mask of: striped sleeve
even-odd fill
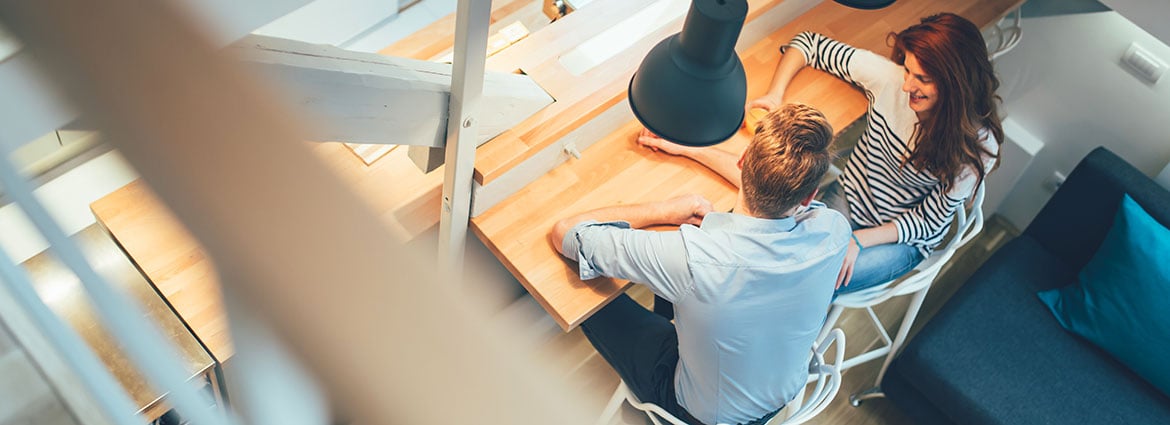
[[[944,192],[941,184],[935,186],[920,204],[893,219],[898,231],[898,242],[918,246],[927,254],[943,240],[949,229],[958,208],[963,208],[966,201],[975,194],[978,176],[973,168],[966,166],[950,189]],[[979,133],[984,139],[982,143],[992,154],[998,153],[998,144],[985,129]],[[987,158],[984,162],[984,175],[989,174],[994,167],[997,158]]]
[[[968,185],[957,181],[952,190],[944,192],[941,185],[936,186],[920,204],[895,218],[894,222],[898,232],[898,243],[908,244],[925,248],[928,252],[941,241],[947,232],[957,210],[971,194],[974,184],[973,177]]]
[[[798,34],[789,42],[788,46],[795,48],[802,53],[807,64],[813,68],[827,72],[845,81],[871,91],[875,89],[891,79],[891,74],[899,84],[897,79],[901,74],[900,68],[888,59],[867,50],[860,49],[818,33],[806,31]]]

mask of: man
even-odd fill
[[[604,208],[567,218],[556,224],[549,238],[560,254],[578,262],[581,279],[609,276],[644,283],[658,296],[676,305],[675,324],[621,295],[581,325],[586,336],[641,401],[654,403],[689,423],[765,423],[805,385],[809,352],[826,314],[851,233],[844,216],[813,201],[818,183],[830,165],[831,126],[820,112],[806,105],[787,105],[767,115],[738,163],[739,175],[725,169],[720,173],[741,188],[733,213],[711,212],[711,204],[696,194],[653,203]],[[656,224],[682,225],[677,231],[657,232],[634,229]],[[659,144],[661,150],[677,148]]]

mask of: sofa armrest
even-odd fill
[[[1024,232],[1034,238],[1046,249],[1064,261],[1075,270],[1080,270],[1094,254],[1111,226],[1123,194],[1128,193],[1161,224],[1170,226],[1170,192],[1158,185],[1150,178],[1104,147],[1098,147],[1087,155],[1077,166]]]

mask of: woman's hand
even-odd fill
[[[643,128],[637,138],[637,143],[641,146],[645,147],[657,152],[662,152],[670,155],[683,156],[689,156],[688,154],[696,148],[680,145],[666,140],[654,134],[647,129]]]
[[[752,100],[747,103],[744,110],[750,112],[751,109],[758,108],[763,109],[769,112],[776,110],[781,106],[782,100],[781,101],[782,96],[770,94],[767,94],[763,96]]]
[[[848,285],[852,277],[854,266],[858,257],[860,252],[860,247],[852,240],[848,244],[845,258],[837,279],[836,288],[837,289]]]
[[[700,225],[705,215],[713,210],[712,204],[701,195],[693,194],[676,197],[661,202],[661,206],[665,219],[667,223],[679,225],[684,224]]]

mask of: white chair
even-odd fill
[[[911,271],[905,275],[888,283],[851,293],[842,294],[834,300],[821,333],[822,337],[831,331],[845,308],[864,308],[885,344],[845,360],[841,370],[846,370],[855,366],[881,357],[885,359],[872,388],[849,396],[851,404],[857,406],[865,399],[885,396],[880,389],[881,382],[892,360],[903,345],[932,283],[946,263],[951,259],[956,251],[975,237],[983,229],[983,214],[981,209],[984,198],[984,187],[981,183],[968,207],[958,209],[952,227],[953,232],[950,238]],[[890,338],[885,326],[875,314],[873,307],[892,298],[906,295],[913,295],[894,338]]]
[[[1010,12],[1003,18],[993,26],[989,30],[985,35],[985,39],[988,48],[990,61],[994,61],[1016,47],[1019,43],[1022,37],[1022,11],[1018,6],[1014,11]],[[1005,26],[1004,23],[1008,21],[1008,16],[1013,16],[1012,21]]]
[[[809,368],[808,384],[815,384],[806,403],[804,397],[807,385],[774,417],[769,421],[767,425],[794,425],[804,423],[827,408],[841,388],[841,366],[844,358],[845,344],[845,334],[839,329],[833,329],[814,343]],[[629,389],[625,383],[621,381],[598,422],[599,425],[611,423],[623,402],[629,402],[631,406],[645,413],[655,425],[662,425],[662,421],[675,425],[688,425],[687,423],[667,412],[656,404],[641,402]],[[832,363],[825,363],[825,351],[836,342],[836,347]]]

